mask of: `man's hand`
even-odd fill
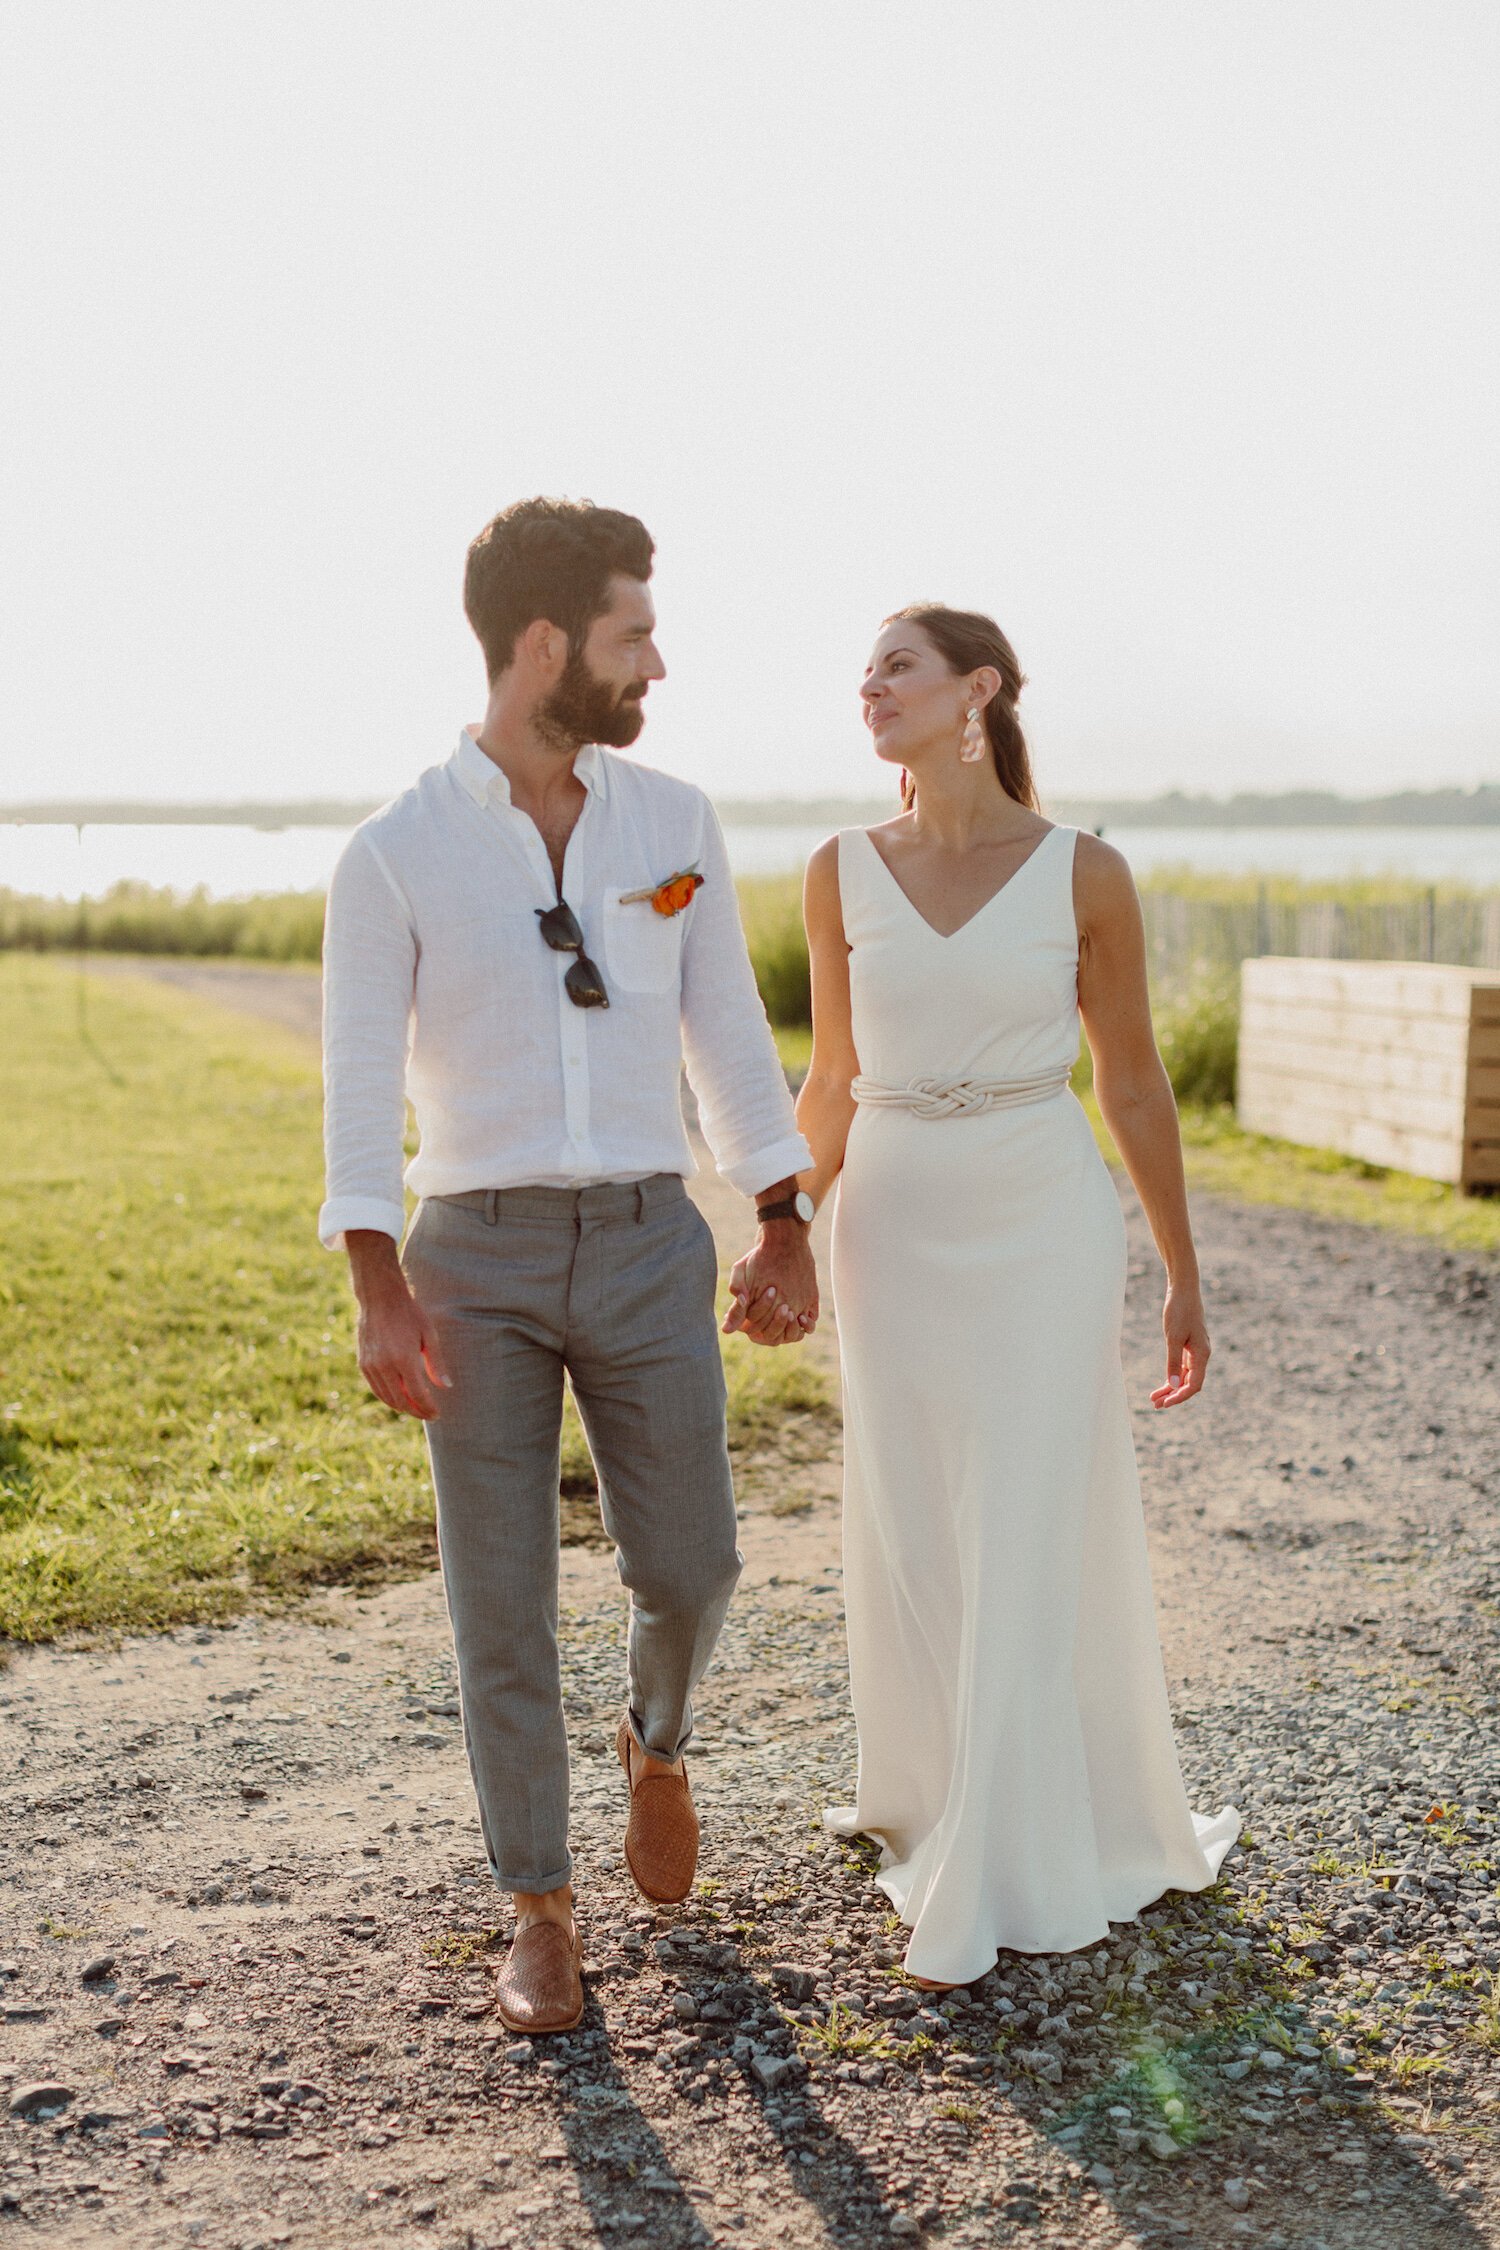
[[[357,1354],[361,1374],[374,1394],[391,1409],[425,1420],[436,1418],[442,1409],[442,1393],[451,1387],[433,1332],[408,1284],[391,1237],[372,1230],[352,1230],[345,1238],[358,1305]]]
[[[773,1220],[762,1226],[753,1249],[735,1264],[730,1277],[731,1303],[721,1329],[726,1334],[741,1332],[755,1342],[771,1346],[803,1340],[815,1328],[819,1310],[817,1274],[806,1227],[794,1219]]]

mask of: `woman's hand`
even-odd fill
[[[1167,1361],[1167,1380],[1150,1393],[1152,1406],[1160,1410],[1182,1403],[1196,1395],[1203,1387],[1211,1350],[1201,1292],[1196,1280],[1190,1283],[1169,1284],[1163,1312],[1163,1324]]]

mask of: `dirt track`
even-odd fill
[[[1196,1800],[1240,1804],[1255,1836],[1211,1902],[1177,1902],[1084,1959],[1015,1964],[937,2010],[906,1990],[866,1863],[816,1833],[818,1807],[847,1789],[852,1752],[841,1661],[835,1462],[764,1461],[744,1482],[746,1581],[705,1695],[694,1781],[705,1812],[704,1896],[679,1913],[649,1915],[620,1867],[621,1786],[607,1749],[621,1695],[620,1600],[606,1553],[564,1554],[580,1873],[595,2002],[575,2038],[518,2055],[484,2006],[498,1900],[480,1871],[438,1583],[107,1651],[25,1654],[2,1680],[5,1873],[1,2057],[16,2090],[53,2079],[72,2093],[0,2132],[0,2240],[223,2245],[528,2245],[622,2239],[676,2245],[859,2242],[1254,2243],[1349,2250],[1500,2242],[1500,2025],[1484,1997],[1498,1965],[1494,1663],[1500,1596],[1500,1275],[1494,1267],[1274,1210],[1205,1205],[1198,1216],[1218,1352],[1208,1395],[1191,1411],[1138,1422],[1169,1678]],[[280,1015],[317,1008],[315,979],[168,964],[174,978]],[[1157,1294],[1143,1228],[1132,1214],[1131,1395],[1155,1380]],[[724,1245],[738,1247],[742,1207],[710,1180],[703,1196]]]

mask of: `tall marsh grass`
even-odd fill
[[[40,898],[0,888],[0,951],[90,951],[314,962],[320,960],[324,911],[322,893],[294,892],[237,899],[214,899],[201,889],[186,895],[132,881],[121,881],[102,898],[80,902]]]
[[[1500,967],[1500,893],[1429,885],[1396,877],[1331,881],[1207,875],[1184,868],[1155,873],[1140,884],[1159,1039],[1178,1098],[1204,1106],[1233,1102],[1238,1017],[1237,972],[1243,958],[1267,953],[1374,959],[1435,959],[1470,966]],[[293,893],[236,900],[211,899],[202,891],[185,896],[127,881],[83,906],[0,890],[0,950],[95,951],[313,962],[320,956],[323,902],[317,893]],[[810,982],[798,876],[742,878],[737,887],[752,960],[769,1016],[780,1032],[804,1035],[811,1022]]]

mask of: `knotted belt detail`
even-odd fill
[[[1047,1100],[1069,1086],[1072,1064],[1026,1079],[1010,1080],[915,1078],[903,1086],[887,1085],[860,1075],[853,1080],[851,1090],[855,1102],[873,1107],[902,1108],[925,1120],[975,1115],[999,1108],[1028,1105]]]

